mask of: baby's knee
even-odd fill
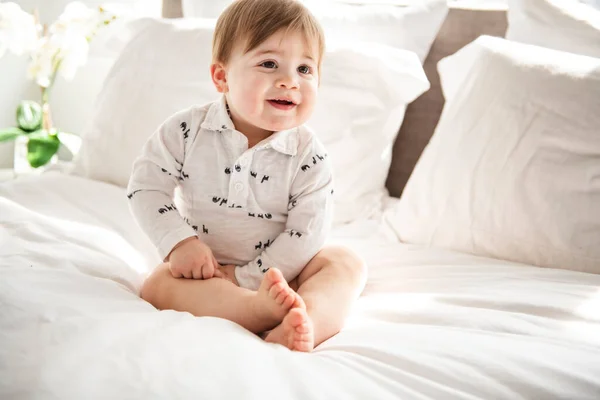
[[[342,246],[329,246],[322,249],[313,259],[301,274],[301,280],[305,280],[319,271],[323,269],[330,271],[335,271],[336,274],[355,280],[362,282],[366,280],[367,268],[364,260],[351,250]]]
[[[361,276],[366,274],[366,264],[358,255],[347,247],[339,246],[334,246],[323,249],[322,251],[326,264],[332,265],[344,270],[345,272]]]
[[[345,249],[346,251],[345,255],[343,259],[346,265],[346,268],[354,274],[358,280],[362,282],[366,280],[367,272],[367,266],[364,260],[360,256],[349,249]]]
[[[164,291],[165,281],[170,278],[170,273],[167,263],[163,263],[155,268],[153,272],[145,279],[140,292],[140,297],[154,306],[159,309],[164,297]]]

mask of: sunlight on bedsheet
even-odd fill
[[[96,250],[108,255],[119,260],[138,273],[147,273],[147,263],[143,256],[124,238],[119,234],[113,230],[99,226],[64,219],[56,217],[52,217],[45,215],[44,218],[52,222],[47,228],[55,227],[54,231],[59,235],[54,239],[64,239],[60,242],[78,242],[80,238],[86,238],[85,243],[86,246],[91,246]]]
[[[386,323],[401,323],[405,321],[408,316],[419,312],[430,307],[435,301],[434,296],[429,294],[394,294],[386,293],[384,294],[377,294],[361,297],[356,304],[352,313],[346,321],[345,328],[354,329],[360,329],[369,326],[373,320]]]
[[[370,313],[374,311],[388,313],[400,313],[404,314],[420,310],[429,307],[434,301],[433,296],[428,294],[408,294],[404,295],[400,294],[387,294],[372,295],[361,298],[356,305],[356,311],[360,313]]]
[[[569,336],[577,338],[577,342],[585,342],[596,345],[600,345],[600,324],[594,323],[583,322],[575,321],[565,322],[565,329]]]
[[[600,291],[596,293],[586,301],[581,304],[576,310],[576,314],[586,318],[600,322]]]

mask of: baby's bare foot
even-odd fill
[[[277,343],[287,347],[293,351],[309,352],[313,350],[314,344],[314,329],[311,321],[306,312],[305,308],[297,307],[291,309],[285,317],[281,324],[268,333],[265,339],[266,342]]]
[[[291,289],[280,271],[275,268],[270,268],[266,273],[260,286],[257,293],[257,299],[256,310],[258,314],[267,318],[273,322],[273,326],[281,322],[291,308],[300,306],[302,301],[298,294]]]

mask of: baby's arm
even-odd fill
[[[315,138],[313,145],[308,147],[304,153],[300,155],[300,162],[294,179],[291,186],[291,194],[288,207],[288,215],[285,231],[278,236],[256,259],[246,265],[235,268],[235,276],[240,286],[255,290],[259,287],[265,272],[271,267],[275,267],[281,270],[287,282],[294,279],[323,246],[329,232],[333,215],[333,181],[332,168],[323,146]]]
[[[193,124],[193,115],[188,109],[175,114],[164,122],[145,144],[141,155],[135,160],[127,191],[131,210],[138,224],[148,236],[156,247],[162,259],[166,258],[176,244],[189,237],[196,236],[196,232],[184,221],[173,202],[174,189],[184,177],[183,167],[186,142],[191,139],[192,135],[196,130]]]

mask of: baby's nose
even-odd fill
[[[276,85],[278,88],[289,89],[297,89],[298,87],[298,83],[296,79],[292,76],[288,74],[285,74],[280,77],[277,81]]]

